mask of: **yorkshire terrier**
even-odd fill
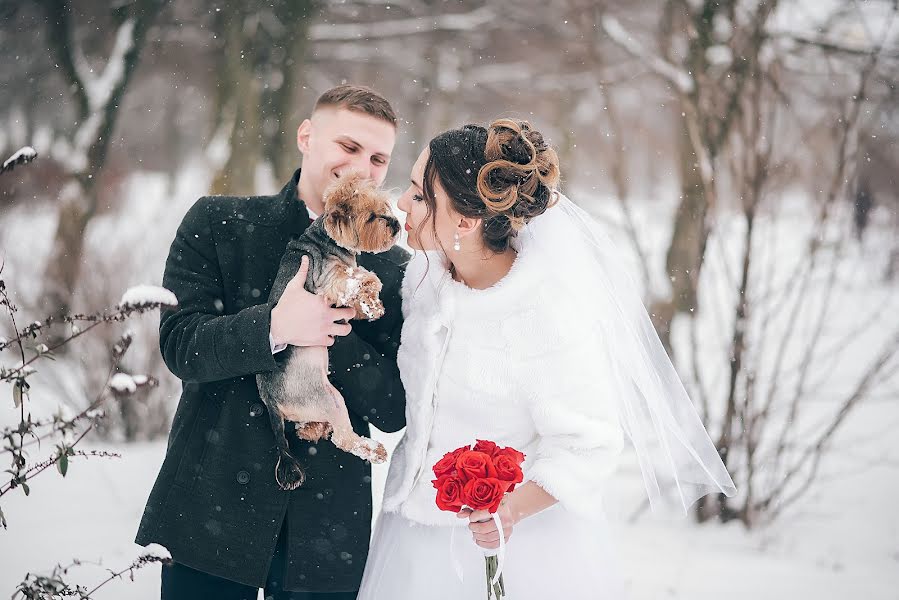
[[[310,259],[305,286],[306,291],[325,296],[333,305],[356,308],[356,319],[376,320],[385,313],[379,294],[382,284],[375,274],[357,265],[356,256],[361,252],[380,253],[394,245],[401,226],[392,211],[388,195],[357,174],[349,174],[338,179],[324,192],[325,210],[302,234],[288,243],[269,297],[269,302],[277,302],[288,283],[297,274],[304,254]],[[382,444],[356,434],[352,428],[344,399],[328,379],[328,349],[323,346],[298,347],[289,346],[278,355],[278,367],[273,371],[257,374],[257,386],[268,411],[275,434],[279,455],[275,469],[276,481],[282,489],[293,490],[305,482],[305,473],[299,462],[290,452],[285,433],[285,420],[296,422],[296,434],[302,439],[315,442],[328,437],[339,448],[374,463],[386,461],[386,451]]]

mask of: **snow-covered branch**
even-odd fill
[[[24,146],[6,160],[0,168],[0,173],[2,173],[13,170],[16,166],[27,163],[33,160],[37,157],[37,152],[30,146]]]
[[[135,25],[135,18],[128,18],[120,26],[116,34],[115,42],[104,70],[99,77],[94,77],[89,69],[87,78],[83,80],[88,97],[89,105],[92,110],[99,110],[105,106],[112,97],[115,89],[122,84],[126,73],[126,54],[133,49],[135,41],[134,35]]]
[[[470,31],[489,24],[497,16],[491,6],[484,6],[467,13],[457,14],[445,14],[426,17],[389,20],[371,23],[335,24],[321,23],[309,28],[309,40],[314,41],[348,41],[377,38],[387,38],[440,31]]]
[[[693,79],[688,73],[652,53],[631,36],[616,18],[609,15],[602,15],[601,22],[603,29],[612,41],[646,65],[649,69],[671,83],[682,93],[687,94],[693,91],[695,86]]]

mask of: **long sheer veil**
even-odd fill
[[[584,340],[602,356],[611,357],[610,375],[604,396],[596,401],[615,400],[622,426],[636,453],[652,510],[672,503],[686,511],[699,498],[710,493],[735,494],[736,488],[655,331],[640,297],[611,239],[590,216],[560,193],[556,204],[521,230],[518,243],[528,245],[536,259],[542,262],[542,272],[548,285],[559,286],[559,310],[571,310],[583,316]]]

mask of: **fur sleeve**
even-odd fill
[[[536,450],[529,459],[526,477],[538,484],[569,510],[586,518],[594,517],[601,502],[606,478],[616,469],[623,446],[623,433],[613,400],[608,393],[609,362],[601,345],[578,338],[577,315],[561,313],[556,316],[535,315],[538,324],[531,324],[528,337],[537,336],[526,345],[536,351],[523,362],[524,370],[520,379],[526,383],[524,392],[538,437]]]

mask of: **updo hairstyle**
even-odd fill
[[[482,237],[486,246],[497,253],[507,250],[513,237],[533,218],[543,213],[552,205],[560,174],[557,153],[545,143],[542,133],[531,128],[527,120],[497,119],[486,128],[475,125],[468,125],[444,132],[431,140],[423,177],[423,197],[428,207],[428,216],[432,217],[436,210],[434,183],[438,180],[448,196],[453,210],[464,216],[483,219]]]

